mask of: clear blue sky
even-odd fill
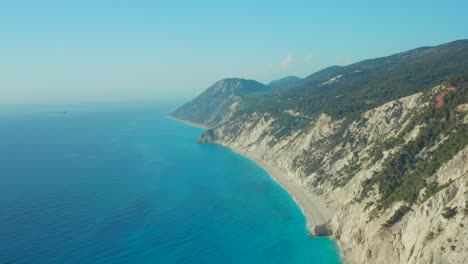
[[[230,1],[178,1],[154,1],[82,0],[78,1],[16,0],[18,1],[0,1],[0,101],[138,99],[187,99],[197,94],[219,79],[227,77],[243,77],[265,82],[288,75],[306,76],[327,66],[348,64],[364,59],[383,56],[421,46],[434,45],[468,37],[468,1],[397,0],[389,1],[251,1],[242,0]]]

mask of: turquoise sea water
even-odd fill
[[[270,179],[266,172],[247,159],[223,147],[208,144],[200,145],[195,142],[203,130],[163,118],[168,108],[148,104],[100,107],[75,107],[64,114],[62,107],[46,107],[22,109],[18,111],[13,108],[0,111],[0,263],[248,263],[339,263],[339,253],[335,243],[325,238],[312,239],[307,237],[304,217],[298,207],[283,189]]]

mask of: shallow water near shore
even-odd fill
[[[76,106],[71,109],[44,106],[16,111],[14,106],[0,115],[0,263],[304,263],[329,264],[340,263],[338,248],[335,242],[325,238],[308,238],[305,219],[299,208],[285,190],[272,180],[266,172],[251,161],[223,147],[210,144],[197,144],[196,140],[204,130],[164,118],[171,108],[145,103],[136,105],[127,104],[104,107]]]

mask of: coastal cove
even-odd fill
[[[59,108],[23,109],[17,113],[13,110],[0,116],[0,146],[4,150],[0,155],[2,181],[0,199],[1,236],[13,238],[0,241],[1,262],[31,263],[225,263],[304,263],[341,264],[338,245],[328,238],[308,238],[306,228],[306,220],[300,209],[287,192],[268,175],[266,171],[247,158],[215,144],[198,144],[197,140],[204,130],[164,118],[168,109],[147,103],[100,107],[91,106],[67,108],[67,114],[55,115]]]
[[[274,181],[286,191],[295,202],[306,219],[306,229],[309,236],[327,236],[318,232],[328,232],[326,231],[321,231],[321,226],[325,225],[332,219],[334,212],[330,207],[328,207],[323,199],[307,190],[303,185],[297,183],[291,178],[287,177],[287,173],[275,166],[257,157],[253,154],[243,151],[237,148],[228,146],[220,142],[216,142],[216,145],[224,147],[230,150],[235,154],[243,156],[264,170],[270,177]],[[165,117],[167,118],[191,126],[201,128],[206,130],[210,128],[206,126],[170,116]],[[320,231],[315,231],[317,226]]]

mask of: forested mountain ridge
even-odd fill
[[[346,66],[335,66],[327,68],[311,75],[295,85],[281,89],[273,90],[266,95],[254,97],[246,101],[242,108],[247,112],[269,112],[281,118],[285,111],[293,111],[309,116],[325,113],[336,118],[358,114],[393,100],[419,92],[427,90],[451,77],[468,72],[468,40],[460,40],[433,47],[425,47],[412,50],[385,57],[367,60]]]
[[[390,101],[419,92],[427,90],[451,77],[468,72],[468,40],[460,40],[433,47],[423,47],[385,57],[367,60],[346,66],[333,66],[317,72],[303,79],[295,77],[288,77],[272,82],[267,86],[255,81],[235,78],[220,80],[196,98],[173,112],[172,116],[208,126],[215,126],[235,112],[239,113],[266,112],[276,116],[280,126],[294,128],[307,125],[307,120],[291,119],[289,113],[293,112],[306,116],[316,116],[321,113],[325,113],[335,118],[357,116],[361,113]]]

